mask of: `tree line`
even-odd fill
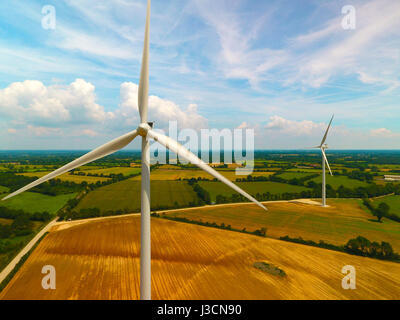
[[[400,255],[397,253],[395,253],[390,243],[382,241],[381,243],[374,241],[372,242],[366,238],[361,236],[349,240],[345,245],[339,246],[327,243],[322,240],[321,239],[318,243],[312,240],[305,240],[300,237],[296,238],[291,238],[288,236],[284,236],[279,239],[282,240],[311,246],[323,248],[331,250],[344,252],[349,254],[373,258],[377,259],[386,260],[397,262],[400,262]]]

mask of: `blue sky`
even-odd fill
[[[181,128],[254,128],[256,148],[300,148],[317,144],[332,113],[336,115],[333,130],[328,142],[334,148],[400,148],[400,4],[398,0],[327,1],[319,0],[256,1],[252,0],[152,0],[150,82],[150,116],[159,128],[166,129],[169,120],[177,120]],[[0,5],[0,149],[88,149],[135,128],[138,122],[137,105],[137,88],[143,40],[146,0],[114,0],[104,1],[74,0],[45,1],[27,0],[3,0]],[[42,27],[42,7],[51,4],[56,8],[56,30],[47,30]],[[356,10],[356,29],[344,30],[342,26],[342,8],[351,4]],[[129,147],[138,148],[138,142]]]

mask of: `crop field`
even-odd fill
[[[105,175],[116,174],[122,174],[125,176],[141,173],[141,169],[140,168],[122,167],[110,167],[112,168],[94,169],[91,168],[87,170],[80,170],[88,174],[96,174],[101,175],[101,174]]]
[[[68,200],[73,198],[78,194],[74,193],[55,196],[50,196],[38,193],[32,192],[25,192],[10,199],[0,202],[0,206],[3,206],[15,209],[21,209],[27,212],[33,213],[46,211],[50,213],[50,214],[54,214],[66,204]]]
[[[266,181],[260,182],[240,182],[236,183],[239,187],[252,195],[261,194],[269,192],[272,194],[280,194],[285,192],[294,193],[303,191],[308,189],[304,187],[292,185],[281,183]],[[230,196],[236,192],[231,189],[224,184],[220,182],[199,181],[199,185],[210,193],[212,200],[215,201],[217,195]]]
[[[264,238],[221,230],[157,219],[152,219],[152,298],[157,299],[339,299],[399,299],[400,264],[349,255],[342,253]],[[50,232],[0,294],[0,299],[82,299],[139,299],[139,289],[140,217],[123,217],[76,224],[65,225],[57,231]],[[53,265],[57,272],[57,290],[43,290],[41,286],[42,275],[41,270],[44,265]],[[343,290],[341,286],[343,276],[341,272],[343,265],[353,265],[357,271],[357,290]],[[265,262],[275,265],[287,274],[284,278],[258,269],[253,266],[255,262]]]
[[[0,225],[8,225],[12,223],[13,221],[12,219],[8,219],[0,218]]]
[[[330,185],[335,189],[339,188],[342,185],[348,188],[352,188],[363,187],[368,186],[368,183],[354,179],[351,179],[345,176],[337,176],[339,175],[330,176],[327,172],[326,179],[326,183]],[[322,176],[318,177],[310,180],[308,181],[314,181],[317,183],[322,183]]]
[[[316,171],[314,172],[285,172],[281,174],[280,174],[277,176],[288,180],[297,178],[298,179],[304,178],[313,174],[319,174],[321,173]]]
[[[267,228],[267,236],[278,238],[282,236],[299,237],[308,240],[313,240],[317,242],[320,240],[337,245],[344,245],[350,239],[361,235],[372,241],[388,241],[396,251],[400,251],[400,223],[383,218],[383,223],[376,223],[371,214],[364,210],[360,200],[349,200],[327,199],[330,207],[324,208],[316,206],[292,202],[267,203],[268,212],[265,212],[253,204],[234,204],[227,206],[218,206],[202,208],[196,208],[165,213],[172,217],[185,217],[191,220],[230,225],[234,228],[241,230],[245,227],[247,231],[254,231],[263,227]]]
[[[56,178],[63,181],[67,181],[74,182],[78,184],[82,183],[83,182],[91,183],[95,183],[99,181],[101,182],[109,180],[109,178],[102,177],[82,176],[76,175],[72,175],[68,173],[66,173]],[[44,171],[40,172],[35,172],[21,173],[18,175],[22,175],[30,177],[37,177],[39,178],[48,174],[51,171]]]
[[[215,178],[202,170],[190,169],[166,169],[162,167],[151,172],[151,180],[179,180],[195,178],[195,179],[199,178],[212,180]],[[217,170],[229,180],[234,181],[238,178],[244,178],[248,175],[236,175],[236,172],[231,170]],[[254,176],[268,176],[274,173],[272,172],[252,172],[251,175]],[[141,177],[139,176],[134,178],[134,180],[140,181]]]
[[[140,210],[140,181],[136,181],[132,179],[128,179],[123,181],[102,187],[94,190],[81,200],[76,210],[87,208],[99,208],[102,212],[110,210],[116,211],[120,209],[123,210],[128,209],[131,211],[135,212]],[[197,201],[197,196],[192,187],[186,183],[178,181],[153,181],[151,184],[151,205],[154,209],[160,206],[168,207],[172,206],[176,203],[180,206],[189,206],[190,202]]]

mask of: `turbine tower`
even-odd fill
[[[327,148],[328,150],[328,145],[325,143],[327,138],[328,133],[332,123],[334,116],[335,115],[333,115],[323,138],[320,145],[314,148],[317,148],[321,150],[322,156],[322,206],[326,208],[326,171],[325,164],[327,165],[331,176],[333,176],[325,151]]]
[[[174,140],[157,132],[153,131],[152,123],[148,121],[148,99],[149,77],[149,44],[151,0],[148,0],[147,7],[147,13],[143,54],[138,95],[138,102],[141,122],[138,128],[101,146],[77,159],[27,185],[5,197],[2,200],[8,199],[71,170],[114,153],[126,146],[138,136],[142,136],[141,162],[142,160],[141,183],[141,239],[140,262],[140,298],[143,300],[151,300],[151,245],[150,222],[150,156],[149,139],[153,139],[168,149],[207,172],[239,193],[265,210],[267,210],[261,203],[205,163],[191,152]]]

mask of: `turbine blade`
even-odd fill
[[[189,161],[216,178],[248,199],[256,204],[263,209],[267,211],[267,208],[254,198],[229,180],[223,176],[218,172],[209,166],[195,155],[184,147],[174,140],[164,135],[158,133],[152,130],[148,130],[148,136],[167,148],[168,149]]]
[[[333,175],[333,174],[330,167],[327,157],[324,150],[321,148],[322,154],[329,170],[331,175],[332,177]]]
[[[77,159],[54,171],[40,178],[33,182],[10,194],[1,200],[6,200],[49,180],[69,171],[83,165],[96,160],[102,158],[115,152],[121,149],[130,143],[138,134],[136,130],[135,130],[101,146]]]
[[[148,106],[148,99],[149,77],[149,40],[150,24],[150,20],[151,0],[148,0],[147,7],[147,13],[145,30],[145,34],[143,52],[141,70],[139,86],[138,97],[138,103],[141,120],[142,124],[147,122]]]
[[[331,119],[327,129],[323,138],[319,147],[323,147],[322,146],[325,142],[327,138],[328,133],[332,123],[334,116],[334,114]]]

